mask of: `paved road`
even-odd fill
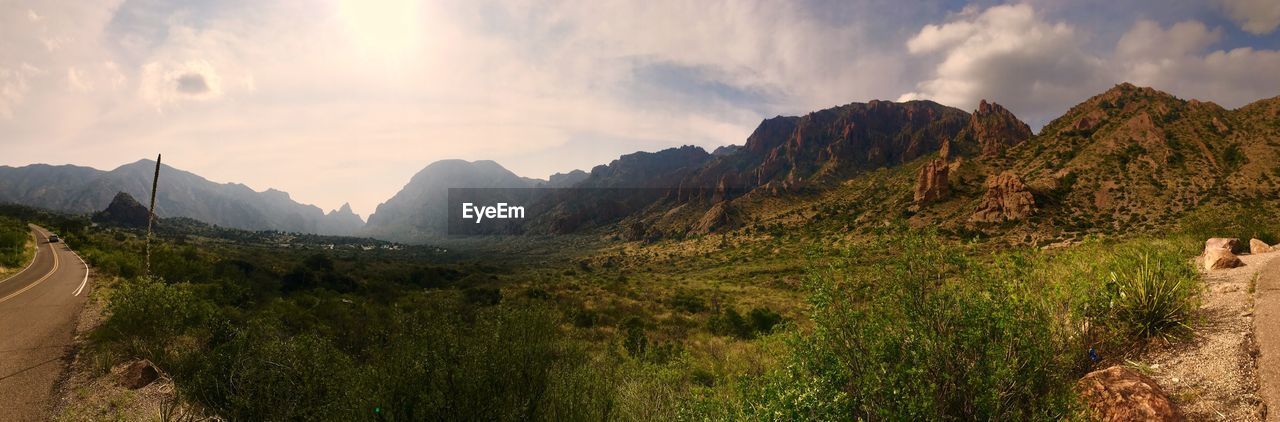
[[[1258,343],[1259,353],[1258,362],[1260,389],[1268,409],[1266,421],[1280,421],[1280,260],[1274,260],[1261,270],[1255,289],[1254,331]]]
[[[65,358],[71,349],[75,325],[88,294],[88,270],[84,262],[63,243],[48,243],[48,231],[32,225],[37,241],[37,254],[28,268],[8,279],[0,281],[0,421],[30,421],[47,419],[54,385],[65,366]]]

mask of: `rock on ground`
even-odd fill
[[[1091,413],[1091,419],[1106,421],[1181,421],[1182,417],[1177,408],[1155,381],[1131,368],[1120,366],[1114,366],[1109,368],[1091,372],[1077,382],[1076,388]]]

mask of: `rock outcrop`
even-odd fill
[[[1233,252],[1239,248],[1238,239],[1232,238],[1211,238],[1206,241],[1203,255],[1201,257],[1203,268],[1206,270],[1215,270],[1235,268],[1245,265]]]
[[[1274,251],[1274,248],[1266,243],[1258,239],[1254,238],[1250,240],[1249,245],[1251,254],[1268,253]]]
[[[91,217],[91,221],[102,224],[109,224],[135,228],[146,227],[148,222],[148,217],[150,213],[147,208],[139,203],[130,194],[123,192],[118,192],[106,209],[96,213]]]
[[[931,203],[939,200],[945,198],[949,191],[948,181],[949,167],[945,159],[939,158],[931,161],[921,168],[917,176],[917,182],[914,192],[914,203],[921,205]]]
[[[1091,372],[1077,382],[1075,388],[1091,413],[1091,420],[1110,421],[1183,421],[1182,416],[1166,394],[1153,379],[1126,367],[1115,366],[1105,369]]]
[[[987,190],[974,213],[970,218],[971,222],[986,223],[996,223],[1023,219],[1030,215],[1035,206],[1034,198],[1020,178],[1012,172],[1006,171],[1000,174],[989,177],[985,185]]]
[[[982,100],[978,108],[970,117],[970,125],[982,156],[997,156],[1010,147],[1022,143],[1031,137],[1032,133],[1029,126],[1018,119],[1009,111],[997,103]]]

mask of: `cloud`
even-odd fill
[[[204,76],[199,73],[187,73],[178,76],[176,80],[177,86],[177,90],[182,93],[193,95],[199,95],[209,92],[210,88]]]
[[[932,75],[916,85],[916,90],[899,96],[899,100],[929,99],[945,104],[972,110],[981,99],[995,100],[1009,107],[1034,126],[1039,126],[1096,90],[1106,86],[1105,68],[1100,58],[1081,49],[1079,32],[1065,22],[1050,22],[1037,15],[1032,6],[1021,4],[996,6],[984,10],[966,9],[946,23],[926,25],[906,43],[908,51],[933,69]]]
[[[1229,17],[1241,25],[1241,29],[1256,35],[1264,35],[1273,32],[1280,24],[1280,2],[1273,0],[1221,0],[1222,5]]]
[[[1237,107],[1261,98],[1280,94],[1280,80],[1274,76],[1280,73],[1280,50],[1261,50],[1245,47],[1222,50],[1206,51],[1222,39],[1221,30],[1208,28],[1199,21],[1183,21],[1165,28],[1151,21],[1139,20],[1119,40],[1113,61],[1118,68],[1117,75],[1136,84],[1152,86],[1185,97],[1214,100],[1228,107]]]

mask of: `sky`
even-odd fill
[[[294,199],[330,210],[348,202],[365,217],[429,163],[440,159],[492,159],[520,175],[539,178],[609,162],[622,154],[691,144],[707,148],[742,143],[763,118],[799,114],[852,102],[925,99],[971,111],[983,98],[1001,103],[1036,129],[1084,99],[1125,81],[1233,108],[1280,94],[1280,2],[1273,0],[1111,0],[996,2],[863,0],[611,1],[587,0],[202,0],[185,2],[117,0],[0,0],[0,165],[73,164],[107,169],[164,153],[166,163],[213,180],[288,191]]]

